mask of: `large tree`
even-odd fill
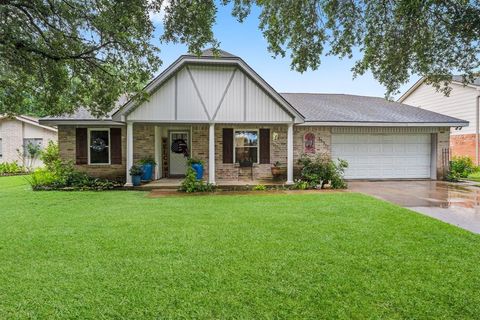
[[[111,109],[121,93],[141,93],[141,87],[159,66],[158,49],[150,43],[154,29],[148,14],[164,10],[163,41],[186,43],[191,52],[199,53],[204,46],[218,47],[218,43],[212,31],[218,6],[233,4],[232,14],[241,22],[249,15],[253,5],[260,8],[259,27],[268,43],[268,49],[276,56],[290,55],[292,69],[300,72],[319,68],[322,55],[332,55],[351,58],[354,51],[360,51],[360,57],[352,71],[355,76],[370,70],[378,81],[385,86],[387,96],[397,93],[400,86],[408,81],[412,74],[426,77],[427,81],[448,94],[451,73],[465,74],[465,82],[471,81],[479,67],[480,47],[480,1],[456,0],[447,1],[395,0],[350,1],[346,0],[222,0],[220,4],[212,0],[172,0],[162,4],[160,0],[0,0],[0,112],[18,113],[25,110],[25,106],[34,105],[37,112],[56,114],[72,111],[79,106],[85,106],[96,114],[103,114]]]

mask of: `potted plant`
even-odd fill
[[[140,180],[149,181],[153,179],[153,169],[156,164],[155,160],[151,157],[145,157],[139,161],[139,163],[142,167],[143,171],[143,173]]]
[[[196,173],[196,180],[202,180],[203,178],[204,166],[203,161],[197,158],[194,158],[192,157],[188,159],[188,164]]]
[[[286,170],[282,167],[280,162],[279,161],[275,161],[277,162],[274,162],[272,167],[271,168],[271,172],[273,177],[276,178],[280,177],[280,176],[284,175],[285,171]]]
[[[141,166],[137,165],[134,165],[130,168],[129,172],[132,177],[132,182],[133,186],[139,186],[141,182],[141,177],[143,173],[143,170]]]

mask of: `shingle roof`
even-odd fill
[[[453,75],[452,78],[453,81],[462,82],[463,82],[463,77],[460,75]],[[472,83],[471,81],[470,84],[478,86],[480,86],[480,77],[478,77],[474,79]]]
[[[223,50],[219,49],[215,50],[217,51],[215,55],[214,53],[214,49],[213,48],[209,48],[207,49],[202,51],[200,55],[200,57],[208,57],[231,58],[239,58],[239,57]],[[198,56],[194,54],[189,53],[186,55],[191,56],[198,57]]]
[[[389,101],[383,98],[340,94],[295,93],[280,93],[284,98],[305,117],[305,121],[310,122],[365,122],[408,123],[465,123],[466,121],[451,117],[408,105]]]
[[[64,114],[59,116],[49,117],[45,117],[40,120],[44,121],[67,120],[111,120],[113,115],[122,105],[126,103],[128,99],[127,95],[122,95],[116,103],[113,109],[104,117],[98,118],[91,114],[87,108],[83,107],[79,107],[74,113],[70,114]]]

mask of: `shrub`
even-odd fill
[[[447,180],[452,181],[458,181],[463,178],[467,178],[471,173],[475,172],[477,168],[475,166],[471,158],[467,156],[462,156],[458,157],[453,157],[449,164],[450,168],[447,176]]]
[[[26,171],[24,167],[19,165],[16,161],[12,161],[14,162],[10,162],[0,163],[0,175],[12,175],[25,173],[25,171]]]
[[[267,187],[265,185],[261,185],[261,184],[259,185],[255,185],[253,188],[254,191],[263,191],[267,190]]]
[[[149,157],[142,158],[139,162],[140,165],[143,165],[150,164],[154,166],[156,165],[156,162],[153,157],[149,156]]]
[[[303,181],[299,179],[298,181],[297,179],[292,187],[292,189],[299,190],[304,190],[309,189],[309,183],[307,181]]]
[[[183,180],[179,189],[179,191],[188,192],[186,193],[199,192],[210,192],[215,190],[215,186],[212,184],[206,183],[202,180],[197,180],[196,177],[196,171],[192,168],[189,166],[187,170],[186,176],[184,180]]]
[[[304,155],[298,161],[301,166],[302,164],[301,178],[299,182],[297,182],[295,186],[300,189],[306,189],[323,188],[325,184],[330,183],[331,187],[335,189],[346,188],[347,184],[343,178],[344,170],[348,167],[348,163],[344,160],[338,159],[337,162],[333,161],[328,154],[320,154],[315,157]]]
[[[56,162],[55,160],[54,165],[51,169],[45,168],[35,170],[28,180],[33,190],[109,190],[122,186],[121,182],[91,177],[85,173],[75,170],[73,164],[70,162]]]
[[[143,175],[143,168],[141,166],[137,165],[132,165],[129,171],[129,174],[132,176],[139,176]]]
[[[49,141],[48,145],[41,151],[40,155],[40,159],[44,164],[46,168],[52,171],[54,171],[56,167],[60,165],[62,163],[61,162],[58,145],[54,142],[53,141]]]
[[[191,157],[187,160],[187,164],[189,167],[193,165],[194,164],[199,164],[203,166],[204,166],[204,164],[203,160],[197,158]]]

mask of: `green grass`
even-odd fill
[[[294,195],[269,195],[195,196],[153,199],[140,192],[31,192],[23,177],[0,177],[0,319],[31,318],[88,318],[92,319],[119,318],[354,318],[433,318],[478,319],[480,312],[480,237],[468,232],[382,201],[358,194],[349,193]]]

